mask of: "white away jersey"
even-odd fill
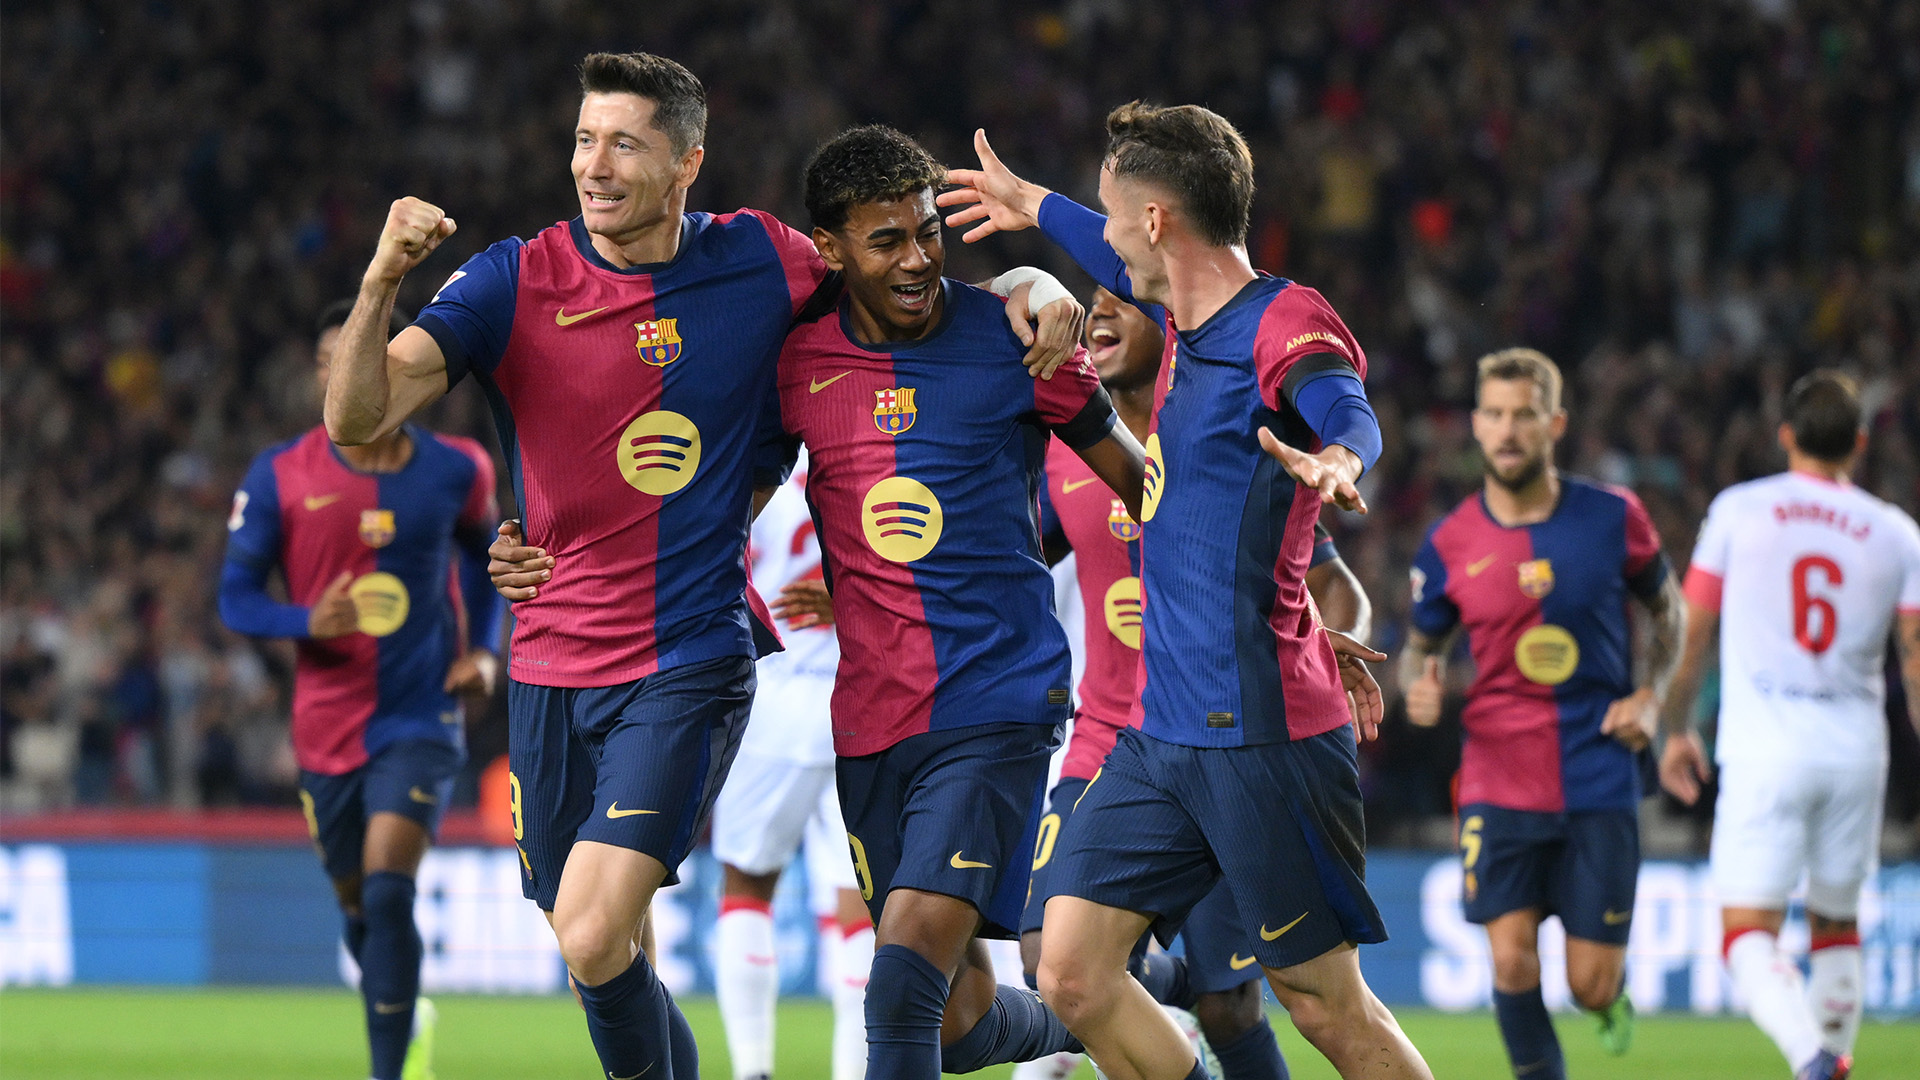
[[[1701,530],[1686,582],[1689,600],[1720,611],[1721,699],[1716,759],[1790,761],[1810,765],[1853,765],[1886,761],[1885,649],[1895,612],[1920,612],[1920,531],[1907,513],[1854,487],[1791,471],[1731,487],[1716,497]]]
[[[829,705],[840,655],[835,632],[830,628],[793,629],[781,623],[780,630],[786,650],[763,657],[757,664],[758,688],[740,752],[817,764],[834,761]],[[802,456],[790,480],[781,486],[752,525],[748,548],[753,586],[772,604],[783,586],[796,580],[822,577],[819,545],[804,494],[806,462]]]

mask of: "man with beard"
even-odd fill
[[[1641,764],[1677,662],[1685,607],[1646,511],[1632,492],[1558,474],[1552,453],[1567,424],[1557,366],[1538,351],[1515,347],[1480,359],[1473,431],[1484,455],[1485,487],[1436,524],[1413,562],[1412,625],[1400,662],[1409,720],[1427,727],[1441,719],[1444,665],[1455,630],[1466,629],[1477,672],[1462,717],[1465,738],[1457,794],[1466,916],[1486,927],[1494,958],[1494,1010],[1517,1078],[1564,1078],[1565,1064],[1540,990],[1539,926],[1545,915],[1558,914],[1567,932],[1567,976],[1575,1000],[1598,1016],[1602,1043],[1616,1055],[1629,1048],[1633,1013],[1622,982],[1639,862],[1636,807],[1644,792]],[[1643,679],[1636,686],[1625,599],[1630,594],[1647,608]]]

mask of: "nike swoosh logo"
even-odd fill
[[[1496,555],[1489,555],[1465,567],[1468,578],[1476,577],[1490,566],[1496,558]]]
[[[409,789],[408,795],[412,801],[426,805],[436,805],[438,801],[437,796],[425,792],[418,785]]]
[[[1263,941],[1274,941],[1289,931],[1307,917],[1308,912],[1303,912],[1301,916],[1275,931],[1268,931],[1263,923],[1260,928],[1260,935]]]
[[[413,1002],[389,1003],[374,1002],[374,1010],[381,1015],[395,1015],[413,1008]]]
[[[1069,494],[1083,487],[1096,482],[1098,478],[1085,478],[1079,481],[1063,481],[1062,486],[1062,495]]]
[[[610,1080],[638,1080],[651,1070],[653,1064],[649,1064],[645,1069],[628,1077],[616,1077],[610,1070],[607,1074]]]
[[[1603,920],[1606,925],[1613,926],[1624,924],[1630,920],[1632,916],[1631,910],[1618,912],[1611,910],[1606,910],[1603,914]]]
[[[821,381],[816,379],[810,380],[809,389],[809,394],[816,394],[827,387],[853,373],[851,370]]]
[[[565,313],[563,308],[556,310],[555,321],[558,326],[566,327],[609,309],[606,305],[586,312],[570,316]]]
[[[1256,958],[1253,957],[1241,958],[1237,953],[1230,955],[1229,965],[1231,969],[1236,971],[1244,969],[1256,963]]]
[[[950,865],[956,869],[991,868],[991,864],[963,859],[962,852],[956,851],[950,860]]]
[[[617,808],[617,801],[607,807],[606,816],[610,819],[618,819],[637,815],[656,814],[660,811],[640,809],[621,810]]]
[[[319,510],[340,499],[343,495],[336,493],[322,496],[308,496],[304,498],[303,503],[305,509],[310,512]]]

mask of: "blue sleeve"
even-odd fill
[[[487,570],[490,558],[487,552],[491,539],[484,529],[459,529],[454,538],[458,555],[458,582],[468,619],[467,647],[501,653],[500,631],[504,609],[504,599],[494,588]]]
[[[265,587],[270,567],[248,565],[229,558],[223,567],[218,600],[221,619],[234,632],[254,637],[306,639],[309,635],[309,609],[303,606],[281,603],[271,598]]]
[[[1038,214],[1039,227],[1046,235],[1068,253],[1098,284],[1143,310],[1164,330],[1166,326],[1164,310],[1160,305],[1142,302],[1134,297],[1124,263],[1103,237],[1106,217],[1054,191],[1044,199]]]
[[[525,244],[516,237],[498,242],[472,258],[450,277],[412,323],[432,335],[445,357],[449,390],[474,368],[491,373],[499,364],[510,337],[516,303],[520,252]]]
[[[755,488],[777,487],[788,479],[797,461],[800,441],[785,432],[777,386],[769,390],[756,430],[756,441],[752,463],[752,482]]]
[[[301,638],[308,637],[308,610],[304,606],[280,603],[267,594],[266,583],[273,568],[279,564],[281,543],[280,509],[273,462],[278,451],[268,451],[255,459],[235,496],[228,521],[229,539],[219,588],[218,605],[223,622],[235,632],[258,637]]]
[[[1070,549],[1070,545],[1057,512],[1050,502],[1050,486],[1043,471],[1038,492],[1038,503],[1040,519],[1040,534],[1044,544],[1049,546],[1058,545],[1063,549]]]
[[[1411,621],[1415,629],[1431,638],[1438,638],[1452,631],[1459,621],[1460,615],[1457,607],[1446,594],[1448,578],[1447,570],[1430,533],[1415,556],[1411,570]]]
[[[1316,522],[1315,527],[1315,540],[1310,559],[1309,570],[1341,558],[1331,535],[1324,526]]]
[[[1344,445],[1361,459],[1363,472],[1377,461],[1382,451],[1382,438],[1377,418],[1367,399],[1364,386],[1351,371],[1327,370],[1303,382],[1293,391],[1292,404],[1324,445]]]

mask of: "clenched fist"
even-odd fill
[[[410,195],[393,203],[379,239],[375,254],[366,274],[367,278],[395,285],[423,261],[446,239],[456,231],[456,222],[438,207]]]

